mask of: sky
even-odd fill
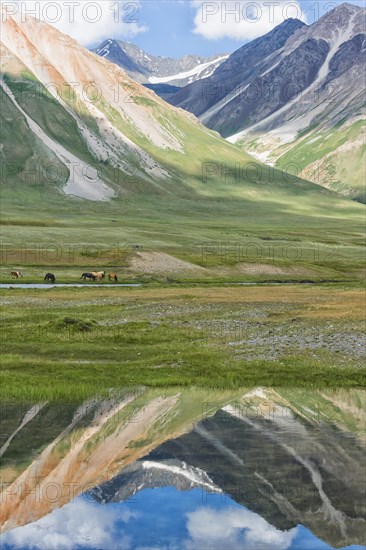
[[[190,491],[179,491],[172,487],[156,489],[144,489],[128,501],[100,505],[85,494],[61,508],[56,509],[36,522],[6,532],[1,538],[1,549],[6,550],[43,550],[67,548],[78,550],[87,550],[102,548],[113,550],[208,550],[221,550],[226,547],[235,550],[251,550],[258,548],[265,550],[332,550],[333,547],[322,541],[310,531],[301,525],[282,531],[271,524],[258,514],[239,504],[226,495],[207,493],[201,489],[194,489]],[[361,550],[361,546],[348,546],[347,550]]]
[[[201,55],[205,57],[223,53],[231,53],[245,43],[266,33],[289,17],[295,17],[310,25],[328,11],[341,4],[342,0],[218,0],[211,1],[201,0],[53,0],[0,0],[0,4],[7,4],[9,12],[28,13],[53,24],[63,32],[70,35],[83,45],[90,48],[98,46],[106,37],[133,42],[150,54],[177,58],[189,54]],[[349,0],[349,3],[365,7],[366,0]]]

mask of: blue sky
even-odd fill
[[[245,43],[266,33],[289,17],[296,17],[311,25],[330,9],[341,4],[343,0],[93,0],[54,0],[50,2],[41,2],[34,0],[0,0],[1,4],[7,4],[12,12],[16,11],[30,14],[53,24],[63,32],[72,36],[83,45],[90,48],[97,46],[105,39],[110,38],[125,40],[135,43],[148,53],[155,55],[178,57],[188,54],[197,54],[203,56],[211,56],[222,53],[231,53]],[[365,0],[349,0],[350,3],[365,7]]]
[[[264,34],[277,25],[268,20],[272,14],[263,10],[252,13],[256,21],[248,22],[241,32],[236,30],[239,26],[244,26],[242,21],[238,21],[238,15],[243,19],[251,19],[250,6],[239,11],[234,8],[234,13],[230,15],[230,2],[195,2],[172,0],[146,0],[141,2],[137,16],[140,23],[146,30],[127,40],[135,43],[150,54],[157,55],[179,57],[191,53],[207,56],[234,51],[247,41]],[[279,12],[275,13],[273,6],[272,19],[276,19],[277,24],[284,20],[285,16],[297,16],[303,19],[307,24],[311,24],[334,6],[344,3],[340,0],[334,1],[303,0],[298,2],[280,0],[281,6],[276,6]],[[224,27],[222,21],[225,16],[220,10],[222,4],[227,6],[226,22],[228,36],[220,36],[219,28],[217,33],[204,32],[205,26],[214,26],[212,20],[216,18],[218,27]],[[211,4],[216,4],[219,8],[218,13],[210,15],[210,11],[216,9]],[[348,2],[356,5],[365,6],[365,1],[356,1]],[[199,30],[194,18],[201,19],[202,23]],[[260,5],[260,1],[246,3]]]
[[[14,529],[1,536],[2,550],[48,550],[52,548],[73,548],[77,550],[88,550],[102,548],[110,550],[182,550],[221,550],[225,548],[233,550],[252,550],[257,547],[266,550],[332,550],[332,546],[321,540],[300,524],[282,532],[256,513],[240,505],[227,496],[220,494],[206,493],[200,489],[194,489],[190,491],[178,491],[172,487],[157,489],[148,489],[141,491],[129,501],[125,502],[100,505],[86,495],[79,497],[60,509],[56,509],[36,522]],[[361,546],[349,546],[347,550],[361,550]]]

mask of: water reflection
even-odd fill
[[[366,522],[365,487],[365,392],[361,390],[339,391],[319,390],[315,391],[262,389],[219,392],[195,389],[147,390],[142,388],[134,391],[127,390],[103,399],[93,399],[81,404],[3,403],[1,419],[2,489],[1,523],[2,529],[2,548],[123,548],[248,549],[289,549],[359,547],[365,544]]]

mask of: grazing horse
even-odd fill
[[[12,278],[16,278],[17,279],[22,277],[22,273],[19,271],[12,271],[11,274]]]
[[[44,278],[44,281],[51,282],[51,283],[55,283],[56,279],[55,275],[51,273],[47,273]]]
[[[109,281],[114,280],[117,284],[118,280],[117,275],[115,274],[116,273],[110,272],[108,276]]]
[[[101,283],[105,276],[105,271],[100,271],[102,272],[91,272],[91,273],[99,283]]]
[[[91,273],[85,272],[87,273],[83,273],[80,279],[84,280],[85,282],[87,278],[88,279],[95,281],[96,279],[95,275]]]

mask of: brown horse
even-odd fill
[[[118,282],[118,278],[116,274],[112,272],[110,272],[108,276],[109,281],[113,280],[117,283]]]
[[[99,283],[101,283],[105,276],[105,271],[100,271],[102,272],[91,272],[91,273],[96,279]]]
[[[12,277],[17,279],[22,277],[22,273],[19,271],[12,271],[11,274]]]

